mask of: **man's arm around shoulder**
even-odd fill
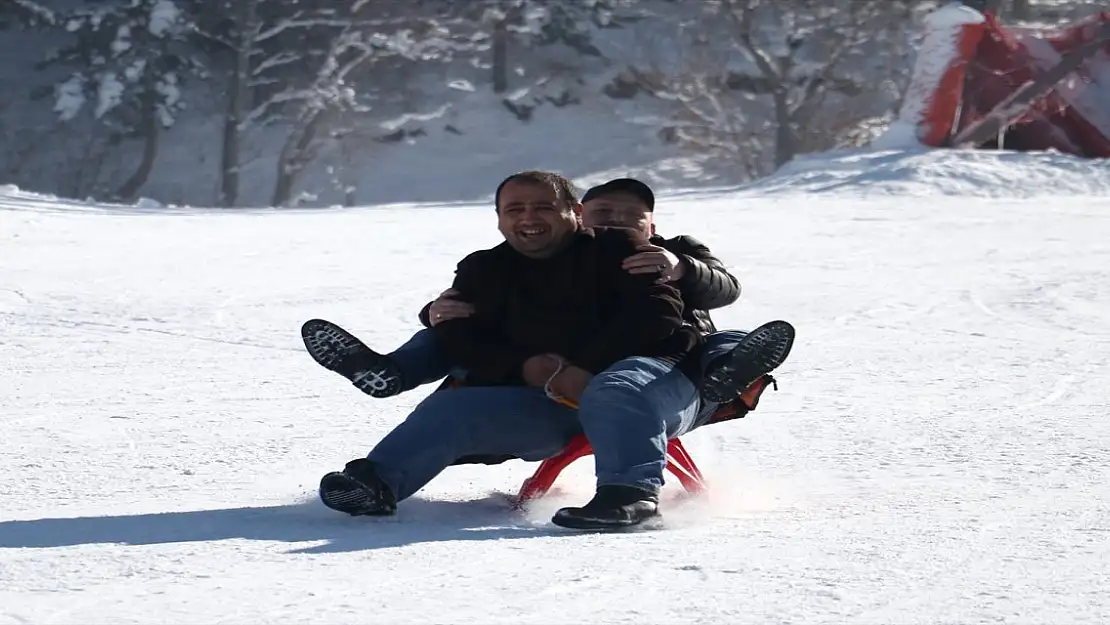
[[[660,246],[677,255],[686,266],[686,270],[680,279],[675,283],[682,292],[686,305],[691,309],[710,310],[727,306],[737,302],[741,293],[741,286],[738,279],[728,271],[723,262],[713,254],[705,244],[693,237],[685,235],[664,241]]]

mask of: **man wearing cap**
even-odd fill
[[[747,333],[740,331],[718,331],[708,311],[724,307],[736,302],[742,292],[739,282],[701,241],[687,235],[666,239],[657,234],[654,219],[655,196],[649,186],[633,178],[619,178],[589,189],[583,196],[583,222],[586,227],[615,227],[631,229],[648,239],[648,244],[641,246],[638,253],[624,260],[624,268],[631,273],[658,273],[660,282],[673,283],[680,291],[686,306],[685,317],[706,339],[705,347],[696,355],[702,357],[700,388],[707,405],[701,417],[709,418],[717,405],[735,399],[744,389],[744,376],[737,376],[737,368],[744,364],[740,359],[721,356],[731,353]]]

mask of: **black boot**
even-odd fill
[[[746,335],[734,349],[710,363],[703,376],[700,388],[701,395],[708,401],[722,404],[734,400],[755,380],[779,367],[789,355],[795,338],[795,331],[792,325],[785,321],[773,321],[758,327]]]
[[[637,487],[618,485],[605,485],[598,488],[594,497],[583,507],[571,507],[559,509],[551,520],[554,524],[564,527],[576,529],[618,529],[637,525],[658,515],[658,494]]]
[[[372,462],[364,457],[347,462],[344,471],[327,473],[321,480],[319,487],[319,495],[323,503],[329,508],[355,516],[386,516],[396,513],[396,499],[390,488],[380,480]]]
[[[398,394],[402,387],[401,370],[391,359],[372,350],[355,337],[337,325],[324,320],[314,319],[303,323],[301,334],[307,350],[314,360],[322,366],[343,376],[352,382],[356,388],[376,398],[385,398]]]

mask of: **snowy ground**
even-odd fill
[[[745,420],[707,428],[685,438],[715,488],[708,501],[666,505],[668,530],[614,535],[575,534],[546,522],[554,507],[590,497],[590,463],[584,459],[567,471],[556,495],[523,516],[506,511],[489,493],[515,489],[535,465],[451,468],[391,520],[351,519],[322,508],[313,497],[319,475],[364,452],[430,389],[386,401],[372,400],[311,361],[299,343],[298,325],[313,315],[335,320],[381,348],[396,345],[417,328],[417,308],[448,284],[455,260],[498,239],[491,210],[482,206],[231,212],[102,208],[0,190],[0,410],[4,430],[0,470],[0,623],[142,622],[635,623],[1096,623],[1110,621],[1110,389],[1110,197],[1065,197],[1090,190],[994,188],[994,194],[1038,195],[1027,199],[894,195],[870,199],[839,193],[762,198],[756,193],[664,199],[658,216],[663,233],[693,233],[730,263],[746,287],[741,303],[715,314],[720,326],[748,327],[773,317],[792,320],[800,340],[757,412]]]

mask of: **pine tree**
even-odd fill
[[[117,199],[130,200],[135,197],[151,173],[157,153],[161,130],[172,126],[183,107],[182,85],[189,77],[204,73],[203,67],[192,54],[186,41],[191,23],[172,0],[131,0],[125,5],[111,4],[54,13],[47,27],[63,30],[71,35],[72,41],[47,57],[40,65],[68,67],[73,73],[53,88],[54,110],[62,121],[70,121],[85,113],[105,125],[119,138],[140,137],[144,142],[142,158],[134,173],[116,192]]]

